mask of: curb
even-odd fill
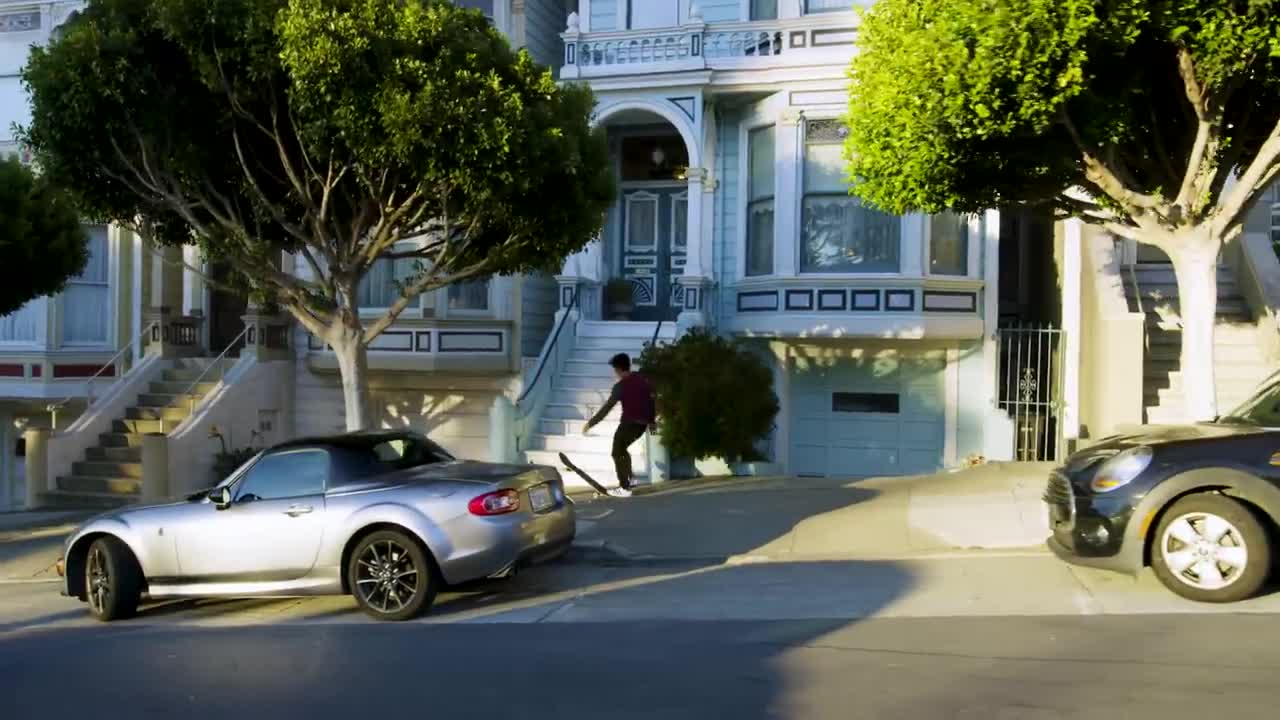
[[[785,553],[717,555],[651,555],[632,552],[624,547],[602,540],[575,542],[568,558],[570,562],[608,566],[643,567],[647,566],[714,565],[728,566],[752,564],[777,564],[831,562],[903,562],[910,561],[1054,557],[1045,545],[1021,547],[989,548],[955,548],[939,550],[926,550],[891,553],[831,553],[809,554]]]

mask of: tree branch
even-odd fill
[[[1162,204],[1158,198],[1129,189],[1084,141],[1065,110],[1061,114],[1061,121],[1081,154],[1086,170],[1086,178],[1125,210],[1135,222],[1150,211],[1157,210]]]
[[[1280,122],[1277,122],[1246,171],[1241,175],[1236,186],[1230,191],[1218,210],[1213,221],[1213,227],[1216,233],[1220,235],[1242,220],[1241,216],[1265,190],[1280,170]]]

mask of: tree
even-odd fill
[[[1213,338],[1216,309],[1216,262],[1223,245],[1240,236],[1244,215],[1280,172],[1280,0],[880,0],[862,18],[858,56],[852,61],[847,155],[853,192],[885,210],[936,212],[947,207],[964,212],[1018,205],[1046,206],[1126,238],[1157,247],[1171,258],[1178,282],[1182,328],[1181,362],[1188,412],[1195,421],[1215,417]]]
[[[34,298],[60,292],[68,279],[82,272],[87,261],[86,234],[75,206],[65,193],[12,157],[0,161],[0,317],[12,313]]]
[[[480,13],[435,0],[92,0],[59,40],[33,52],[23,76],[33,98],[32,122],[25,137],[49,173],[74,188],[91,208],[165,243],[198,242],[209,255],[229,263],[256,293],[269,297],[334,350],[342,379],[348,429],[370,426],[366,347],[420,294],[454,282],[555,267],[597,233],[613,194],[604,137],[589,124],[594,98],[584,87],[558,87],[550,72],[510,46]],[[358,287],[367,270],[380,259],[413,266],[400,280],[400,296],[375,319],[361,319]],[[276,265],[283,249],[308,268],[302,277]]]

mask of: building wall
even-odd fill
[[[547,273],[526,275],[522,281],[520,331],[522,357],[536,357],[540,353],[544,343],[554,324],[554,318],[558,303],[558,286],[554,276]]]

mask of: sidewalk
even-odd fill
[[[83,520],[93,513],[81,511],[52,511],[48,512],[17,512],[0,514],[0,582],[52,581],[57,579],[54,566],[61,552],[63,539]]]
[[[852,480],[800,478],[740,478],[682,481],[655,487],[624,501],[608,499],[579,505],[579,545],[604,549],[631,559],[776,560],[901,558],[960,552],[998,550],[1040,553],[1050,530],[1041,498],[1050,464],[998,463],[967,470],[933,475]]]

